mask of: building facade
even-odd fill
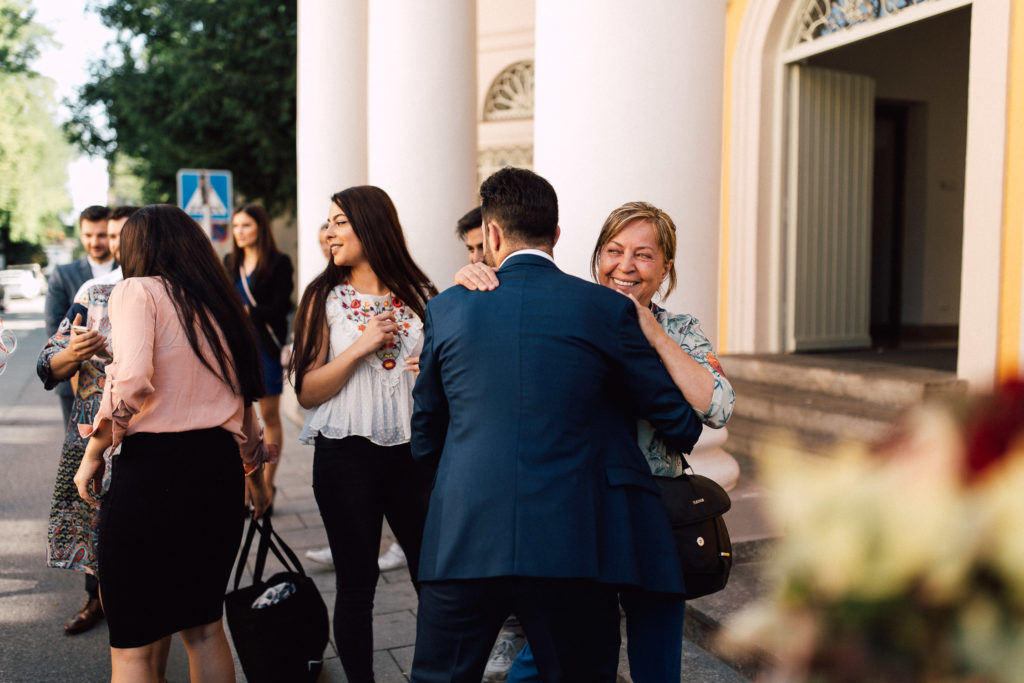
[[[479,180],[505,164],[531,167],[550,180],[560,195],[562,237],[554,253],[562,269],[587,278],[589,257],[605,215],[625,201],[647,200],[670,212],[679,227],[678,287],[665,303],[670,310],[693,313],[722,353],[780,353],[919,345],[951,349],[958,375],[980,391],[1001,377],[1018,376],[1024,355],[1022,316],[1024,201],[1016,190],[1024,173],[1024,17],[1009,0],[661,0],[627,5],[613,0],[438,0],[423,4],[393,0],[299,0],[298,159],[299,284],[304,285],[323,266],[315,235],[333,191],[365,182],[384,187],[394,198],[414,256],[442,289],[465,258],[452,233],[456,219],[476,203]]]

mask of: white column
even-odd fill
[[[366,0],[298,0],[297,85],[297,167],[298,297],[305,285],[323,269],[326,262],[318,245],[318,228],[327,218],[331,194],[354,185],[365,184],[367,180],[367,115],[366,111],[367,13]]]
[[[717,331],[717,291],[725,9],[725,2],[702,0],[626,4],[618,0],[568,0],[536,4],[535,169],[552,183],[559,195],[562,235],[555,256],[563,269],[589,279],[589,258],[601,226],[609,212],[626,201],[646,200],[667,211],[678,226],[677,289],[667,302],[670,310],[695,314],[712,337]]]
[[[369,182],[384,189],[394,201],[413,258],[441,291],[451,284],[454,272],[465,263],[465,249],[457,241],[454,231],[457,220],[477,203],[476,170],[476,0],[433,0],[429,2],[409,2],[402,0],[372,0],[369,12]]]
[[[535,170],[550,181],[559,195],[561,238],[554,255],[562,269],[590,280],[589,260],[601,226],[609,212],[626,201],[645,200],[667,211],[677,225],[678,250],[676,255],[677,289],[664,304],[671,312],[695,314],[714,345],[717,341],[717,325],[724,44],[726,2],[697,0],[650,3],[624,3],[619,0],[569,0],[536,3]],[[739,470],[731,466],[716,469],[735,472],[725,484],[732,485]],[[715,445],[709,451],[716,457],[729,457]],[[714,441],[723,440],[724,432],[717,432]]]

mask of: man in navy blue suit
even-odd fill
[[[419,683],[479,681],[493,641],[506,615],[515,611],[526,632],[544,681],[614,681],[619,641],[616,589],[627,584],[670,594],[683,591],[681,574],[664,507],[636,440],[636,421],[640,416],[651,422],[671,445],[688,453],[701,432],[700,423],[639,330],[634,304],[618,293],[560,272],[550,256],[559,233],[557,199],[551,184],[531,171],[507,167],[488,178],[481,187],[485,260],[498,267],[499,288],[487,293],[451,287],[428,303],[412,427],[412,456],[438,466],[426,522],[418,578],[421,586],[412,680]]]

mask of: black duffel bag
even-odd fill
[[[693,599],[719,591],[726,586],[733,563],[731,543],[723,516],[731,508],[731,501],[727,493],[718,483],[707,477],[695,474],[689,467],[684,474],[676,478],[656,477],[669,518],[675,540],[683,575],[686,599]]]
[[[246,679],[251,683],[312,682],[319,676],[329,635],[329,620],[326,606],[313,580],[306,575],[296,555],[273,530],[269,516],[261,522],[252,518],[239,558],[232,591],[225,595],[225,611],[233,642]],[[239,589],[240,580],[256,530],[260,536],[251,586]],[[285,569],[266,580],[261,580],[269,551],[273,552]]]

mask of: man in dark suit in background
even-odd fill
[[[495,636],[508,613],[516,612],[533,648],[544,681],[614,681],[619,644],[616,587],[630,584],[662,592],[682,592],[681,573],[664,507],[636,440],[636,418],[648,419],[674,447],[688,453],[701,432],[700,424],[639,329],[634,304],[618,293],[565,274],[554,265],[551,254],[558,235],[557,198],[548,181],[529,171],[507,167],[491,176],[481,187],[485,260],[498,269],[501,286],[487,293],[452,287],[428,303],[412,427],[412,456],[438,465],[424,533],[418,579],[421,583],[413,682],[479,681]]]
[[[49,278],[45,306],[45,319],[47,335],[52,336],[57,330],[81,285],[89,279],[107,274],[117,266],[109,248],[107,232],[109,209],[104,206],[92,205],[82,211],[79,218],[80,238],[87,255],[73,262],[55,267]],[[73,394],[69,380],[57,385],[56,390],[61,402],[64,425],[69,420]]]

